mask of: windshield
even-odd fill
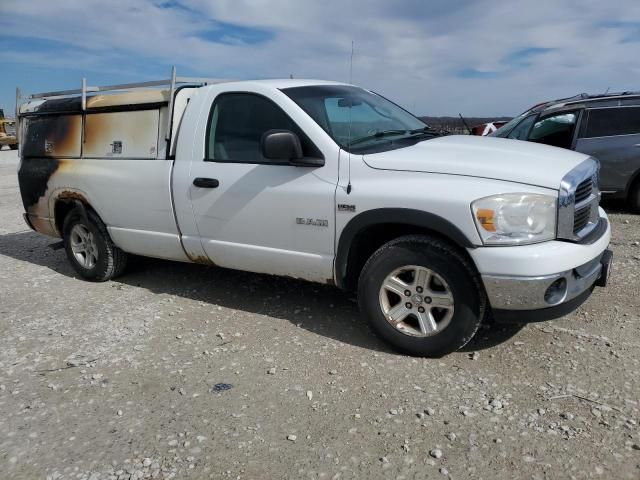
[[[426,124],[403,109],[381,96],[358,87],[337,85],[298,87],[281,90],[294,101],[322,127],[343,149],[350,151],[377,148],[383,142],[389,143],[398,140],[414,139],[418,141],[420,135],[426,135],[430,129]]]
[[[501,127],[495,131],[489,134],[488,136],[493,137],[506,137],[511,131],[529,112],[528,110],[522,114],[514,118]]]

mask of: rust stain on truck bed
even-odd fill
[[[64,200],[77,200],[88,205],[89,203],[85,197],[80,193],[76,191],[66,190],[60,193],[57,197],[57,199]]]

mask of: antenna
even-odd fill
[[[462,121],[463,124],[466,128],[468,132],[468,134],[472,134],[473,133],[472,130],[467,123],[461,113],[459,113],[459,116]]]
[[[351,137],[352,115],[351,110],[353,106],[353,98],[349,98],[349,116],[348,139],[348,145],[350,149],[351,142]],[[348,154],[348,183],[346,191],[348,195],[350,194],[352,189],[351,182],[351,153],[349,149]],[[350,64],[349,75],[349,84],[352,84],[353,63],[354,47],[354,42],[352,39],[351,46]]]
[[[351,85],[352,81],[353,65],[354,46],[354,42],[352,39],[351,46],[350,65],[349,78],[349,82]]]

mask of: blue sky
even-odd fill
[[[351,41],[355,43],[353,82],[379,92],[419,115],[513,115],[541,101],[580,93],[640,89],[640,2],[634,0],[607,2],[588,0],[489,1],[413,0],[326,0],[322,2],[302,0],[83,0],[0,0],[0,107],[13,111],[16,85],[29,92],[79,87],[83,75],[93,85],[167,78],[172,64],[177,66],[179,74],[243,79],[293,76],[348,81]]]

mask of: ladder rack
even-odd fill
[[[81,81],[81,88],[31,94],[23,96],[20,89],[16,87],[16,119],[19,119],[19,109],[22,101],[27,102],[33,100],[48,100],[77,95],[81,95],[81,106],[83,113],[86,109],[87,93],[110,92],[128,90],[142,89],[152,87],[166,86],[169,88],[168,115],[168,123],[166,136],[166,140],[170,140],[172,118],[173,116],[175,89],[180,85],[186,85],[203,86],[229,82],[234,81],[229,79],[204,78],[196,77],[178,77],[176,74],[176,67],[172,66],[171,75],[169,79],[104,86],[88,86],[85,77]]]

